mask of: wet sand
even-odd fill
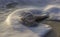
[[[46,21],[45,24],[47,24],[51,26],[53,28],[51,32],[50,32],[44,37],[60,37],[60,22],[54,21]]]

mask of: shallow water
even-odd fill
[[[54,19],[52,20],[56,19],[54,20],[60,20],[60,0],[32,0],[34,1],[30,0],[8,0],[10,1],[6,0],[0,0],[0,24],[2,21],[2,23],[6,20],[7,16],[13,12],[14,11],[18,9],[26,8],[27,7],[32,7],[30,8],[35,7],[36,7],[40,9],[41,10],[46,11],[44,12],[49,12],[50,14],[50,19]],[[18,2],[19,4],[14,8],[8,9],[10,8],[6,8],[6,4],[11,3],[12,2]],[[5,26],[5,25],[4,24],[4,26]]]

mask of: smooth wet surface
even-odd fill
[[[60,0],[41,0],[41,2],[39,1],[36,2],[35,0],[34,1],[32,1],[33,4],[34,4],[34,6],[37,6],[37,4],[38,4],[38,7],[40,7],[41,10],[41,6],[43,10],[45,10],[46,11],[47,10],[49,12],[48,9],[50,9],[51,8],[52,9],[52,7],[56,7],[52,12],[55,12],[55,13],[58,12],[59,9],[60,9]],[[50,32],[51,33],[46,36],[46,37],[60,37],[60,22],[57,21],[57,22],[56,21],[47,21],[45,23],[48,24],[52,26],[53,30]],[[5,7],[7,2],[9,3],[12,2],[13,0],[9,0],[9,1],[8,0],[7,1],[6,0],[0,0],[1,2],[0,2],[0,9],[2,9],[2,10],[0,10],[0,23],[3,22],[6,18],[11,12],[9,13],[9,10],[7,9],[7,12],[4,7]],[[18,8],[21,7],[21,5],[24,6],[24,4],[26,5],[26,3],[24,3],[22,0],[21,2],[20,1],[17,1],[17,2],[20,2],[21,3],[20,6],[17,6]],[[28,1],[24,1],[27,2],[27,4],[29,4],[29,6],[31,5],[31,2],[28,2]],[[56,12],[56,8],[58,8]],[[15,11],[13,9],[11,11]],[[58,14],[60,15],[59,13]],[[16,1],[16,0],[15,0]],[[35,2],[34,1],[35,1]],[[34,2],[34,3],[33,2]],[[37,3],[38,2],[38,3]],[[37,3],[37,4],[36,3]],[[38,3],[39,3],[39,4]],[[36,5],[35,4],[36,4]],[[4,8],[4,9],[3,8]],[[16,9],[16,8],[15,8]],[[4,10],[5,10],[5,11]]]

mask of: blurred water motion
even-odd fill
[[[41,10],[45,11],[45,12],[49,12],[50,18],[51,20],[60,20],[60,0],[0,0],[0,24],[1,22],[4,22],[9,14],[11,14],[12,12],[15,11],[16,9],[22,9],[23,8],[31,7],[31,8],[36,7],[39,8]],[[46,23],[51,24],[51,26],[54,28],[55,31],[57,32],[58,35],[58,37],[60,36],[60,33],[59,32],[60,32],[60,29],[59,29],[60,27],[59,26],[60,26],[60,22],[58,23],[57,22],[51,22],[50,21]],[[3,34],[3,35],[7,34],[8,32],[10,32],[9,30],[12,30],[8,28],[8,30],[7,30],[8,32],[7,33],[3,33],[4,31],[6,31],[6,29],[5,28],[7,28],[7,25],[5,24],[5,25],[0,25],[0,31],[1,31],[1,35]],[[13,7],[15,8],[10,7],[8,8],[6,7],[8,3],[9,4],[15,2],[18,3],[18,5],[14,5]],[[7,35],[7,36],[5,36],[6,37],[10,36],[10,34]],[[16,34],[15,32],[17,32],[16,30],[15,32],[11,33],[12,34],[15,33]],[[1,37],[4,37],[4,36],[1,36]],[[1,27],[3,28],[1,29]],[[3,31],[2,29],[4,29]],[[1,23],[4,24],[4,23]],[[19,32],[18,33],[19,34]],[[58,24],[58,25],[57,25]],[[3,26],[3,27],[2,26]],[[13,30],[12,31],[13,31]],[[17,36],[16,36],[17,37]],[[34,37],[35,37],[35,36]]]

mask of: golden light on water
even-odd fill
[[[59,8],[60,8],[60,5],[47,5],[44,9],[44,11],[48,11],[50,9],[54,7]]]

